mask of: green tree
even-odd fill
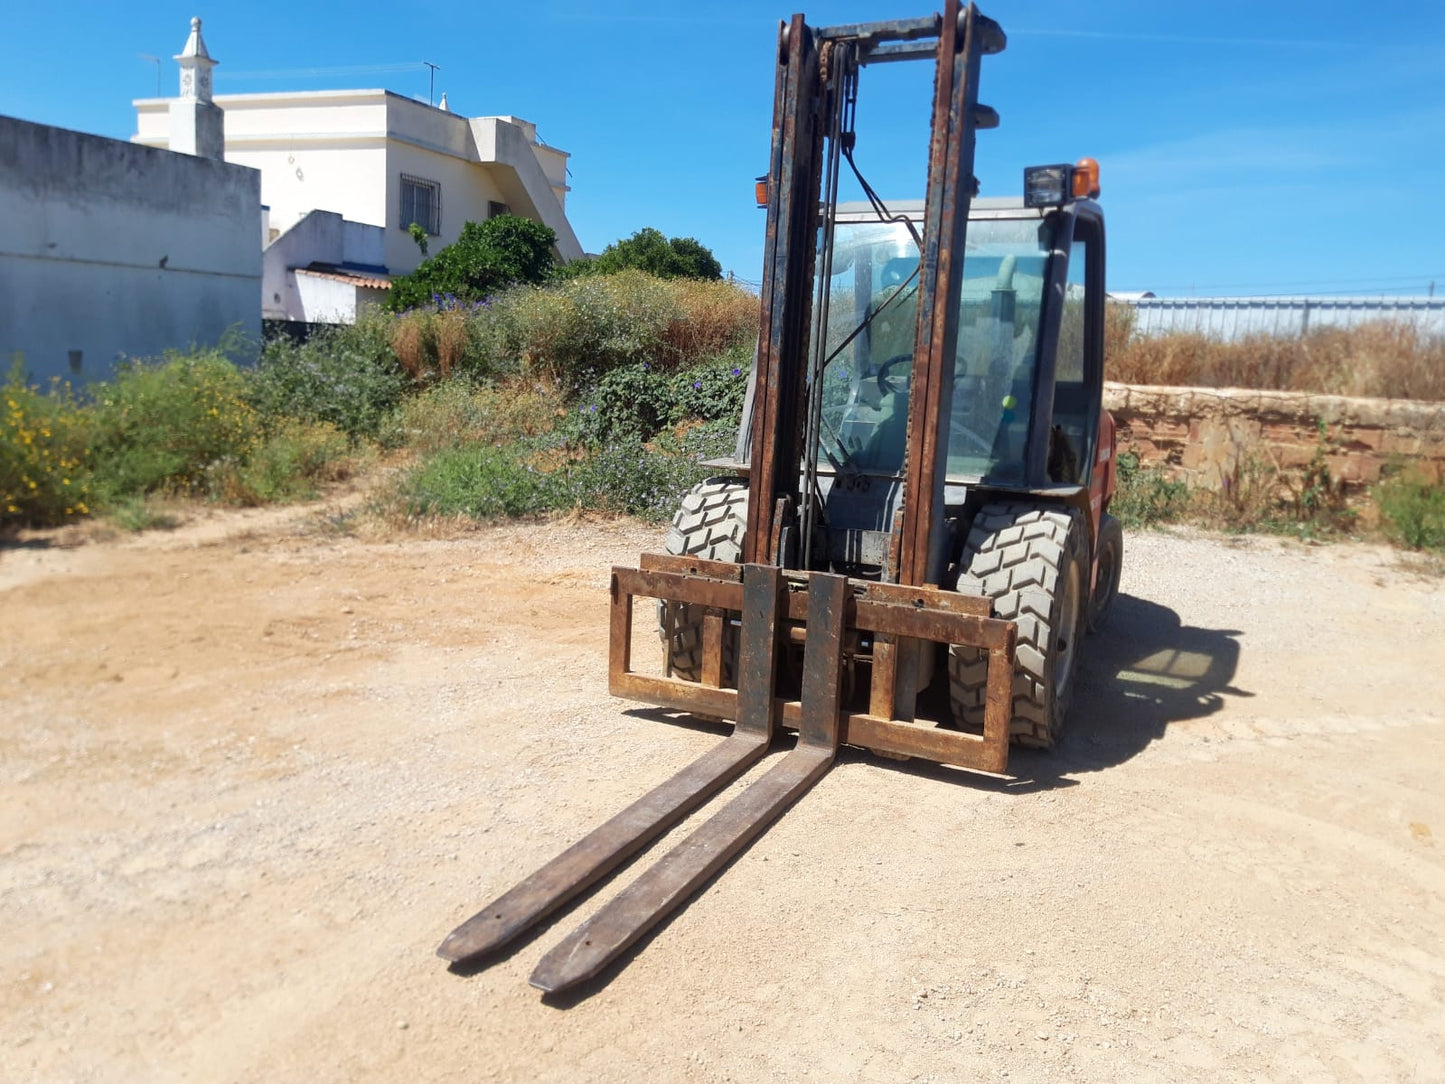
[[[442,297],[461,302],[479,301],[515,283],[541,284],[551,276],[554,262],[551,250],[557,237],[552,229],[532,220],[510,215],[499,215],[481,223],[467,221],[457,241],[421,263],[411,274],[394,278],[387,305],[394,312],[433,304]]]
[[[628,238],[609,245],[591,265],[595,273],[608,274],[627,269],[638,269],[662,278],[686,278],[717,280],[721,278],[721,265],[711,251],[694,238],[667,238],[658,230],[647,226]]]

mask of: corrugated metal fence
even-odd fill
[[[1381,320],[1414,322],[1423,334],[1445,335],[1445,298],[1402,297],[1398,298],[1364,297],[1309,298],[1305,297],[1222,297],[1218,298],[1167,298],[1115,299],[1115,303],[1126,304],[1135,310],[1137,333],[1148,335],[1182,332],[1199,333],[1221,341],[1231,341],[1250,334],[1295,336],[1312,329],[1328,326],[1350,326]]]

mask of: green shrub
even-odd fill
[[[668,422],[674,425],[690,420],[727,421],[736,429],[744,403],[752,351],[736,347],[701,364],[675,372],[671,378],[671,401]]]
[[[476,385],[464,380],[447,380],[403,401],[394,421],[398,441],[425,454],[467,443],[500,443],[538,436],[551,430],[564,413],[561,392],[553,385],[539,381],[529,382],[518,379],[495,385]]]
[[[76,407],[67,387],[58,386],[48,395],[25,383],[20,365],[15,365],[0,391],[0,525],[23,524],[50,525],[88,514],[89,481],[84,462],[87,433],[86,416]]]
[[[1382,524],[1389,538],[1410,548],[1445,551],[1445,486],[1414,471],[1404,471],[1384,480],[1375,490],[1375,498],[1381,514]]]
[[[160,505],[164,498],[141,495],[133,495],[120,498],[107,505],[106,514],[109,522],[125,531],[134,532],[156,529],[169,529],[177,526],[179,520]]]
[[[598,447],[621,441],[641,442],[656,433],[666,424],[671,412],[671,383],[665,375],[655,371],[645,362],[615,369],[607,374],[589,391],[578,396],[576,406],[569,412],[565,429],[568,437],[587,447]]]
[[[731,451],[736,427],[725,421],[694,426],[645,444],[637,439],[622,439],[588,452],[569,442],[558,432],[501,444],[479,443],[445,447],[410,472],[395,489],[393,504],[406,518],[457,515],[480,519],[523,516],[580,508],[632,515],[656,521],[669,520],[687,490],[713,472],[700,462]]]
[[[208,474],[224,461],[244,462],[262,434],[261,418],[248,401],[245,375],[219,352],[203,351],[188,355],[172,356],[159,363],[133,362],[123,365],[114,380],[93,387],[91,447],[96,493],[106,501],[152,492],[207,492]]]
[[[525,372],[544,374],[570,387],[581,387],[617,366],[646,361],[660,363],[667,329],[683,312],[669,284],[635,270],[618,274],[569,280],[548,287],[515,291],[503,302],[512,342]]]
[[[249,373],[248,399],[266,419],[295,418],[332,424],[353,439],[375,436],[391,415],[408,385],[391,349],[392,320],[387,314],[373,311],[362,314],[356,324],[317,330],[305,344],[278,338],[266,343],[258,368]]]
[[[400,484],[397,495],[400,509],[407,517],[460,515],[483,520],[536,514],[573,506],[576,497],[568,469],[528,461],[538,453],[538,445],[521,442],[509,445],[473,444],[443,449],[409,474]]]
[[[667,238],[658,230],[647,226],[628,238],[609,245],[590,265],[589,271],[599,274],[611,274],[627,270],[639,270],[660,278],[687,278],[707,280],[721,279],[721,266],[711,251],[694,238]]]
[[[618,441],[645,441],[668,429],[693,421],[726,421],[736,430],[746,390],[748,358],[738,349],[699,365],[670,372],[660,372],[648,362],[616,368],[603,376],[594,387],[581,394],[564,427],[569,437],[592,448]]]
[[[1138,458],[1130,452],[1117,456],[1118,488],[1108,510],[1126,527],[1139,527],[1174,521],[1183,518],[1189,509],[1190,495],[1185,483],[1169,479],[1160,469],[1141,467]]]
[[[317,496],[319,482],[339,480],[346,473],[341,465],[349,463],[351,445],[346,435],[331,423],[285,419],[255,448],[244,462],[224,460],[215,467],[208,482],[209,491],[227,503],[247,505],[310,499]]]
[[[582,506],[631,515],[656,522],[669,521],[683,498],[694,485],[717,472],[715,468],[702,467],[702,461],[731,453],[736,433],[735,426],[724,421],[689,428],[679,435],[668,434],[653,442],[621,441],[609,444],[579,463],[574,471],[577,500]]]
[[[458,302],[465,303],[480,301],[516,283],[540,284],[550,277],[553,266],[552,247],[557,239],[553,230],[538,222],[512,215],[501,215],[479,223],[470,221],[464,224],[458,240],[424,261],[410,274],[394,278],[386,307],[394,312]]]

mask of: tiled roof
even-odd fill
[[[386,290],[391,288],[391,280],[387,275],[331,265],[315,263],[308,267],[295,269],[296,273],[329,279],[359,287]]]

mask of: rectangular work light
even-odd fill
[[[1100,194],[1098,161],[1085,156],[1075,165],[1064,164],[1028,167],[1024,171],[1024,200],[1027,207],[1060,206],[1071,198],[1097,198]]]
[[[1067,164],[1027,167],[1024,171],[1024,202],[1027,207],[1061,206],[1070,196],[1073,167]]]

